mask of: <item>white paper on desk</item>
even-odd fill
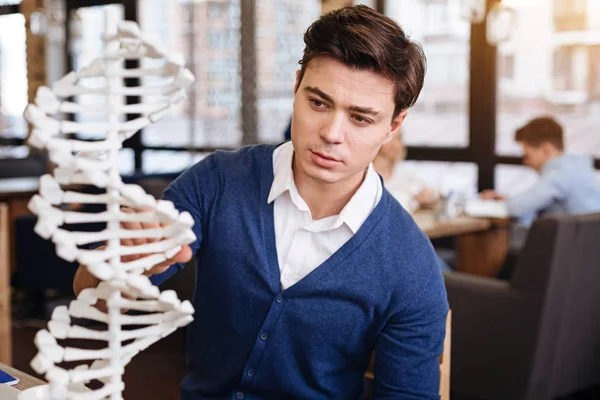
[[[8,385],[0,385],[0,399],[5,400],[17,400],[20,391],[13,387]]]
[[[472,217],[502,218],[508,218],[509,216],[507,205],[505,201],[494,200],[468,199],[465,204],[465,214]]]

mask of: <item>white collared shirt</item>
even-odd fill
[[[275,149],[273,156],[274,179],[268,198],[268,203],[274,202],[274,221],[281,285],[284,290],[297,283],[330,257],[356,233],[381,199],[382,195],[382,184],[372,165],[369,165],[365,179],[353,196],[338,215],[328,217],[318,220],[313,220],[309,208],[298,192],[293,176],[292,163],[294,151],[292,142],[287,142]]]

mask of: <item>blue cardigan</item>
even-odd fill
[[[217,152],[191,167],[166,189],[164,198],[171,200],[178,209],[190,212],[195,221],[194,231],[198,239],[191,247],[197,258],[197,281],[193,303],[196,310],[194,323],[190,324],[188,342],[188,374],[182,384],[181,393],[184,400],[218,399],[364,399],[363,377],[374,349],[376,354],[374,392],[375,399],[439,399],[439,357],[442,351],[448,305],[440,269],[429,241],[399,204],[385,190],[381,200],[356,234],[326,261],[298,283],[286,290],[281,289],[274,227],[273,204],[267,201],[273,178],[273,145],[257,145],[243,148],[233,152]],[[162,274],[151,278],[158,285],[183,266],[175,265]]]

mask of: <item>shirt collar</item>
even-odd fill
[[[353,232],[356,233],[375,207],[377,198],[378,189],[378,185],[381,185],[378,174],[375,171],[371,163],[370,164],[363,182],[350,200],[342,210],[339,216],[342,221],[346,223]]]
[[[268,204],[270,204],[288,190],[294,185],[292,169],[292,164],[294,151],[292,142],[289,141],[276,148],[273,154],[273,163],[274,177],[268,198]]]
[[[381,183],[379,177],[370,163],[364,181],[347,204],[344,207],[331,226],[331,229],[335,229],[344,223],[352,230],[353,234],[356,233],[375,207]],[[310,212],[306,204],[299,194],[296,187],[293,176],[292,164],[294,152],[292,141],[283,144],[275,150],[273,157],[274,177],[268,199],[269,204],[288,191],[295,205],[302,211]],[[307,229],[321,230],[324,220],[329,220],[335,217],[330,217],[323,220],[314,221],[309,225],[316,225]]]

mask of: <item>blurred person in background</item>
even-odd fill
[[[406,158],[406,147],[403,141],[402,132],[399,128],[394,134],[393,138],[387,143],[382,145],[377,155],[373,161],[373,167],[381,176],[384,181],[384,186],[401,205],[411,214],[420,209],[424,209],[433,208],[440,198],[439,192],[427,182],[419,177],[418,172],[410,168],[403,162]],[[438,262],[442,271],[453,271],[453,269],[446,260],[439,255],[439,250],[438,253]]]
[[[520,194],[508,196],[503,195],[493,190],[483,191],[480,196],[484,199],[503,200],[507,202],[507,206],[510,216],[518,218],[526,218],[532,215],[537,216],[549,213],[583,214],[600,212],[600,182],[595,171],[592,156],[569,154],[564,151],[563,127],[552,117],[544,116],[532,120],[516,131],[515,140],[522,146],[523,154],[523,164],[537,171],[540,177],[536,185]]]
[[[382,146],[373,162],[374,169],[381,175],[388,190],[400,203],[409,213],[413,213],[420,208],[429,208],[433,207],[440,197],[439,191],[419,176],[418,172],[408,166],[404,162],[406,155],[406,148],[402,137],[402,133],[399,129],[394,135],[392,140]]]

